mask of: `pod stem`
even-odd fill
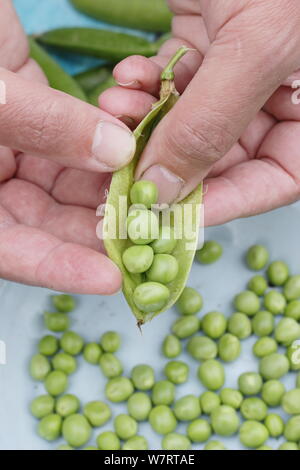
[[[170,60],[167,65],[164,69],[161,74],[161,81],[169,80],[170,81],[174,81],[175,76],[174,72],[174,68],[178,61],[191,49],[185,46],[181,46]]]

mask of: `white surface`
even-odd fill
[[[50,307],[49,296],[52,292],[42,289],[0,282],[0,340],[5,342],[7,349],[7,365],[0,365],[0,449],[55,449],[62,441],[47,443],[38,437],[36,433],[37,421],[29,414],[28,407],[31,400],[40,393],[44,393],[43,386],[32,381],[28,374],[28,363],[31,355],[35,353],[38,340],[47,332],[43,326],[42,312]],[[285,259],[294,273],[300,273],[300,253],[299,249],[300,217],[300,206],[292,206],[258,217],[237,221],[222,227],[206,230],[206,239],[212,238],[221,242],[224,248],[224,256],[216,264],[209,266],[194,264],[189,283],[203,294],[205,303],[200,316],[211,310],[218,309],[228,315],[232,312],[232,298],[239,290],[243,290],[252,274],[245,266],[243,259],[246,250],[251,244],[262,243],[269,247],[272,259]],[[145,326],[141,335],[123,298],[121,294],[110,298],[91,296],[78,296],[78,309],[72,314],[72,329],[83,335],[86,341],[97,341],[103,332],[113,328],[121,333],[123,343],[118,355],[124,363],[125,374],[129,374],[132,367],[139,363],[149,363],[156,369],[158,380],[163,378],[162,368],[166,362],[161,353],[161,343],[177,316],[175,308],[158,317],[150,324]],[[104,399],[104,389],[105,381],[98,367],[87,364],[80,359],[78,372],[71,376],[69,391],[78,395],[82,403],[92,400]],[[236,387],[238,377],[242,372],[257,370],[257,362],[250,351],[255,340],[253,337],[243,342],[243,351],[239,360],[232,364],[226,365],[226,386]],[[196,377],[197,363],[183,353],[182,358],[190,364],[190,378],[188,383],[177,387],[177,397],[190,393],[200,395],[204,389]],[[152,432],[148,423],[142,423],[139,428],[139,433],[148,437],[151,449],[160,449],[161,437]],[[240,449],[237,437],[227,439],[214,436],[213,438],[220,440],[230,449]],[[284,380],[291,389],[295,382],[295,374],[289,374]],[[113,406],[113,416],[126,410],[125,405]],[[106,429],[112,429],[112,420],[107,425],[95,431],[94,436]],[[268,443],[275,448],[283,441],[271,439]],[[184,432],[186,424],[179,424],[178,432]],[[202,449],[202,445],[194,445],[193,449]]]

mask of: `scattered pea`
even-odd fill
[[[190,315],[188,316],[182,317],[177,320],[173,323],[172,330],[173,334],[179,338],[180,339],[184,339],[189,337],[196,333],[199,329],[200,325],[200,321],[198,317],[194,315]]]
[[[247,372],[240,375],[238,381],[239,388],[240,392],[244,395],[254,395],[258,394],[261,390],[263,385],[263,381],[261,375],[257,373],[253,372]]]
[[[41,419],[38,426],[38,434],[44,439],[48,441],[52,441],[56,439],[60,436],[61,432],[62,424],[62,417],[56,414],[49,414]]]
[[[199,361],[204,361],[209,359],[213,359],[217,356],[218,352],[218,348],[215,342],[211,339],[205,336],[194,336],[188,341],[187,346],[187,350],[191,356],[195,359]]]
[[[225,373],[223,365],[219,362],[213,359],[206,361],[199,366],[198,371],[198,377],[204,386],[208,389],[212,391],[218,390],[223,387],[225,380]]]
[[[188,437],[182,434],[177,433],[173,432],[175,433],[170,433],[164,436],[163,440],[162,441],[162,448],[165,450],[186,450],[190,449],[191,445],[191,443]]]
[[[241,443],[247,447],[252,448],[257,448],[261,446],[265,443],[269,436],[267,428],[261,423],[257,421],[252,420],[246,421],[241,425],[239,435]]]
[[[60,332],[64,331],[68,329],[70,324],[69,316],[67,314],[61,313],[55,313],[45,312],[44,315],[44,319],[45,327],[49,330],[55,332]]]
[[[205,445],[204,450],[210,450],[215,451],[220,450],[226,450],[226,448],[223,443],[214,440],[209,442]]]
[[[185,287],[176,304],[179,311],[182,315],[192,315],[198,312],[202,309],[203,305],[203,300],[201,295],[194,289],[190,287]]]
[[[235,360],[240,356],[241,350],[241,345],[239,339],[235,336],[229,333],[227,333],[221,337],[218,344],[218,351],[220,359],[224,361],[225,362],[231,362]]]
[[[274,353],[269,355],[262,358],[260,362],[260,366],[259,367],[260,373],[266,381],[267,380],[278,379],[285,375],[289,370],[289,361],[285,355],[277,353]]]
[[[282,435],[284,431],[284,422],[282,418],[277,414],[272,413],[267,416],[264,423],[269,432],[270,436],[276,438]]]
[[[300,296],[300,275],[296,275],[289,278],[285,284],[283,290],[284,295],[287,301],[297,300]]]
[[[187,381],[189,373],[189,366],[183,362],[181,361],[171,361],[166,364],[164,371],[166,378],[175,384],[181,384]]]
[[[76,333],[71,331],[66,331],[61,338],[60,343],[61,347],[65,353],[67,353],[71,355],[77,355],[82,351],[84,344],[84,342],[82,338]]]
[[[289,450],[287,451],[299,450],[298,445],[294,442],[283,442],[278,448],[278,450]]]
[[[253,292],[248,290],[246,290],[236,295],[234,301],[234,305],[237,311],[252,316],[256,314],[259,311],[260,305],[259,297]]]
[[[254,334],[258,336],[266,336],[270,335],[273,331],[274,330],[275,322],[274,315],[271,313],[267,311],[260,311],[253,317],[252,322],[252,326]]]
[[[167,380],[156,382],[152,390],[152,400],[154,405],[171,405],[173,402],[175,398],[175,385],[171,382]]]
[[[236,433],[238,429],[240,424],[240,420],[238,415],[236,411],[232,407],[225,405],[221,405],[213,410],[211,414],[211,424],[213,429],[216,434],[223,436],[231,436]]]
[[[267,292],[264,297],[264,305],[266,309],[274,315],[283,314],[284,311],[286,306],[286,301],[283,295],[279,292],[275,290],[270,290],[272,291]]]
[[[99,435],[98,436],[96,440],[98,447],[101,450],[119,450],[121,449],[121,445],[119,437],[115,433],[110,431],[105,431],[107,432],[104,432]]]
[[[153,386],[155,382],[155,379],[154,372],[153,368],[148,365],[141,364],[136,366],[132,369],[131,375],[132,381],[136,389],[143,391],[150,390]]]
[[[222,247],[218,242],[214,241],[207,241],[200,250],[197,251],[195,256],[198,261],[203,264],[211,264],[217,261],[222,255],[223,251]]]
[[[203,317],[201,327],[204,333],[209,337],[213,339],[217,339],[219,338],[225,333],[227,325],[227,320],[225,316],[221,313],[217,311],[213,311],[208,313]]]
[[[55,404],[55,401],[53,397],[49,395],[43,395],[36,397],[31,403],[30,408],[32,415],[38,419],[41,419],[48,415],[53,413]]]
[[[69,375],[75,372],[77,368],[77,362],[75,358],[69,354],[60,352],[62,353],[57,353],[52,359],[52,365],[54,370],[59,370],[63,372],[68,375]]]
[[[164,356],[170,359],[173,358],[177,357],[181,352],[182,351],[182,347],[181,343],[178,338],[174,335],[168,335],[164,340],[162,347],[162,349]]]
[[[248,283],[247,287],[248,289],[249,290],[253,292],[258,296],[260,297],[261,296],[264,294],[268,287],[267,281],[266,280],[263,276],[259,275],[254,275],[256,276],[252,277]]]
[[[247,420],[263,421],[266,417],[268,412],[268,409],[264,401],[257,397],[250,397],[252,398],[247,398],[242,402],[241,409],[241,413],[243,417]]]
[[[277,342],[283,344],[284,346],[288,346],[292,344],[295,340],[300,340],[300,325],[297,321],[292,318],[284,317],[278,323],[275,328],[275,338]]]
[[[294,341],[287,349],[286,353],[289,360],[290,366],[290,370],[295,371],[296,371],[300,370],[300,341]]]
[[[127,407],[129,415],[137,421],[144,421],[147,419],[152,408],[151,400],[147,394],[142,392],[135,392],[129,398],[127,403]]]
[[[177,400],[174,405],[174,413],[176,417],[179,421],[190,421],[196,419],[201,413],[200,403],[199,398],[193,395],[186,395]]]
[[[289,276],[289,269],[286,263],[285,263],[281,261],[273,261],[269,266],[267,270],[267,274],[270,284],[274,286],[282,286],[287,280]]]
[[[296,378],[296,387],[299,388],[300,388],[300,373],[299,373]]]
[[[101,355],[99,362],[102,372],[107,378],[112,378],[117,377],[121,375],[123,371],[123,367],[120,360],[114,355],[111,353],[105,353]]]
[[[286,306],[284,313],[285,316],[292,318],[297,321],[300,321],[300,300],[291,300]]]
[[[132,437],[125,442],[124,443],[122,447],[122,450],[147,450],[148,448],[148,443],[146,439],[142,436],[137,435]]]
[[[253,346],[253,352],[256,357],[261,358],[271,354],[277,352],[278,348],[277,342],[273,338],[266,336],[268,337],[263,337],[259,338]]]
[[[206,391],[201,394],[200,399],[200,405],[203,413],[207,415],[210,415],[214,409],[220,406],[221,402],[220,396],[215,393],[211,391]]]
[[[149,417],[150,426],[152,426],[153,430],[160,434],[166,435],[174,431],[177,425],[177,421],[173,412],[170,408],[164,405],[155,406],[150,412]]]
[[[248,249],[246,256],[246,262],[250,270],[258,271],[264,268],[268,262],[269,258],[269,254],[266,248],[262,245],[254,245]]]
[[[112,402],[121,402],[126,401],[130,397],[134,390],[131,380],[125,377],[116,377],[109,380],[106,385],[105,390],[106,397]]]
[[[274,380],[269,380],[263,384],[262,390],[261,393],[262,398],[267,405],[270,406],[274,407],[279,406],[284,395],[285,391],[285,386],[280,381],[276,380],[272,379]]]
[[[56,450],[63,451],[75,450],[73,448],[73,447],[70,446],[66,444],[63,444],[59,446]]]
[[[29,369],[31,377],[35,380],[42,381],[46,378],[51,369],[51,365],[49,361],[46,356],[39,354],[35,354],[31,359]]]
[[[58,351],[59,345],[57,338],[51,335],[47,335],[42,338],[39,342],[38,347],[39,353],[46,356],[51,356],[55,354]]]
[[[70,415],[77,413],[80,407],[80,403],[78,399],[75,395],[70,394],[66,394],[58,398],[56,402],[55,409],[56,413],[62,417],[63,418],[64,418]]]
[[[212,430],[210,425],[209,422],[204,419],[199,418],[189,423],[189,424],[187,428],[187,433],[188,437],[192,442],[199,443],[205,442],[210,438],[212,434]]]
[[[221,390],[220,394],[221,404],[229,406],[237,410],[240,409],[243,400],[243,396],[239,390],[235,390],[230,388],[225,388]]]
[[[91,364],[95,365],[99,364],[99,361],[102,354],[102,350],[100,346],[96,343],[92,342],[94,343],[89,343],[85,345],[83,352],[83,356],[86,361]]]
[[[114,420],[114,425],[115,431],[118,437],[123,440],[126,440],[136,435],[138,427],[137,422],[132,417],[125,414],[119,414]]]
[[[113,331],[109,331],[105,333],[104,333],[101,338],[100,340],[101,346],[104,351],[108,353],[113,353],[117,351],[120,347],[121,341],[120,337],[118,333]]]
[[[54,306],[59,312],[68,313],[74,310],[76,306],[76,302],[74,298],[74,297],[71,296],[66,294],[62,294],[60,295],[56,295],[52,296],[52,301]]]
[[[59,370],[55,370],[51,372],[47,375],[47,376],[44,383],[47,391],[50,395],[55,396],[61,395],[65,391],[68,386],[68,379],[67,375],[63,372]]]
[[[284,437],[285,437],[287,441],[293,442],[297,442],[297,444],[300,440],[300,415],[295,415],[297,416],[292,416],[287,422],[285,426],[284,433]]]
[[[88,403],[84,406],[83,413],[89,422],[91,426],[96,427],[100,427],[104,425],[111,417],[111,412],[110,408],[105,402],[101,401],[93,401]]]
[[[252,332],[252,326],[251,321],[247,315],[243,313],[237,312],[232,315],[231,316],[228,321],[228,332],[240,339],[244,339],[250,336]]]
[[[282,398],[282,402],[281,403],[282,407],[287,414],[295,415],[299,414],[300,416],[300,391],[299,387],[294,389],[290,390],[285,393]]]
[[[67,443],[73,447],[80,447],[86,444],[90,438],[92,430],[85,416],[78,414],[72,414],[65,419],[62,426],[62,430],[63,436]]]

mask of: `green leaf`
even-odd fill
[[[121,270],[123,277],[123,293],[132,311],[140,325],[171,307],[177,300],[186,284],[192,264],[197,244],[197,236],[200,223],[200,214],[199,207],[202,201],[202,185],[199,185],[191,194],[178,204],[181,208],[189,206],[191,213],[189,218],[184,220],[184,226],[177,223],[174,229],[179,231],[184,229],[183,237],[179,239],[172,255],[176,257],[180,268],[177,278],[168,285],[170,292],[170,298],[163,310],[150,314],[146,314],[138,309],[133,302],[133,293],[136,287],[144,280],[143,275],[134,275],[128,272],[122,262],[122,254],[132,243],[129,239],[113,238],[105,238],[104,242],[106,250],[110,258]],[[134,133],[137,145],[135,156],[128,166],[114,173],[106,203],[106,208],[104,220],[104,227],[109,227],[117,222],[116,234],[120,233],[119,229],[126,226],[127,213],[119,206],[120,196],[126,198],[128,210],[130,202],[129,192],[134,182],[135,170],[139,159],[149,139],[154,128],[174,105],[179,97],[173,82],[173,68],[178,60],[187,52],[187,48],[181,47],[162,73],[162,81],[161,98],[136,129]],[[193,233],[194,237],[190,239],[187,233]],[[109,208],[114,208],[114,214]]]

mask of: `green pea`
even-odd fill
[[[185,287],[176,304],[179,311],[182,315],[192,315],[198,312],[202,309],[203,304],[203,300],[201,295],[194,289],[190,287]]]
[[[274,315],[283,314],[284,311],[286,306],[286,301],[283,295],[279,292],[275,290],[270,290],[272,291],[267,292],[264,297],[264,305],[266,309]]]
[[[83,356],[86,361],[91,364],[95,365],[99,364],[99,361],[102,354],[102,348],[96,343],[89,343],[85,345],[83,352]]]
[[[241,350],[241,345],[239,339],[235,336],[229,333],[227,333],[221,337],[218,344],[218,351],[220,359],[224,361],[225,362],[231,362],[235,360],[240,356]]]
[[[199,398],[193,395],[186,395],[177,400],[174,405],[174,413],[176,417],[179,421],[190,421],[196,419],[201,413],[200,403]]]
[[[273,448],[269,446],[265,445],[263,446],[261,446],[255,450],[263,451],[272,450],[273,450]]]
[[[147,450],[148,448],[148,443],[145,437],[137,435],[132,437],[125,442],[124,443],[122,447],[122,450]]]
[[[278,348],[277,342],[272,338],[267,336],[268,337],[263,337],[259,338],[253,346],[253,352],[256,357],[261,358],[273,353],[277,352]]]
[[[116,332],[112,331],[108,331],[102,335],[100,340],[101,346],[104,351],[108,353],[113,353],[117,351],[120,347],[121,342],[120,335]]]
[[[64,420],[62,428],[63,437],[69,445],[76,448],[85,445],[89,440],[91,436],[92,430],[85,416],[78,414],[74,414],[69,416]]]
[[[155,382],[155,380],[154,371],[152,367],[148,365],[141,364],[136,366],[132,369],[131,376],[132,381],[136,389],[143,391],[150,390],[153,386]]]
[[[123,372],[123,367],[121,361],[114,355],[110,353],[105,353],[101,355],[99,362],[102,372],[107,378],[112,378],[120,376]]]
[[[240,391],[233,389],[229,388],[225,388],[221,390],[220,394],[221,404],[229,406],[237,410],[239,409],[243,400],[243,396]]]
[[[299,373],[296,378],[296,387],[299,388],[300,388],[300,373]]]
[[[149,421],[151,426],[153,430],[159,434],[165,435],[170,433],[174,431],[177,425],[177,421],[173,412],[168,406],[162,405],[158,405],[153,408],[150,412],[149,417]]]
[[[297,300],[300,296],[300,275],[296,275],[289,278],[285,284],[283,290],[284,295],[287,301]]]
[[[269,254],[266,248],[262,245],[254,245],[248,249],[246,256],[246,262],[250,270],[258,271],[264,268],[268,262],[269,258]]]
[[[217,261],[222,255],[223,251],[222,247],[218,242],[214,241],[207,241],[200,250],[197,251],[195,256],[198,261],[203,264],[211,264]]]
[[[249,290],[253,292],[258,296],[262,296],[265,292],[267,290],[268,286],[266,279],[262,276],[260,275],[256,275],[252,277],[248,283],[247,287],[248,289]]]
[[[55,332],[60,332],[64,331],[68,329],[70,325],[70,321],[68,315],[64,313],[55,313],[45,312],[44,315],[44,319],[45,327],[49,330]]]
[[[210,438],[212,434],[212,430],[210,425],[209,422],[204,419],[199,418],[195,420],[190,423],[189,424],[187,428],[187,433],[188,437],[192,442],[199,443],[205,442]]]
[[[53,397],[49,395],[42,395],[37,397],[31,402],[30,406],[30,410],[33,416],[37,418],[37,419],[41,419],[48,415],[53,413],[55,404],[55,401]]]
[[[244,313],[250,316],[252,316],[256,314],[259,310],[260,306],[260,302],[258,297],[254,292],[247,290],[242,292],[235,296],[234,303],[236,310],[242,313]]]
[[[47,375],[47,376],[44,383],[47,391],[50,395],[55,396],[62,395],[60,394],[64,393],[68,386],[68,379],[67,375],[63,372],[59,370],[55,370],[51,372]]]
[[[97,447],[93,446],[88,446],[84,448],[81,450],[88,451],[97,451],[98,449]]]
[[[189,372],[189,366],[183,362],[181,361],[171,361],[166,364],[164,371],[166,378],[175,384],[181,384],[187,381],[188,380]]]
[[[115,431],[118,437],[123,440],[126,440],[136,435],[138,427],[137,422],[132,417],[125,414],[121,414],[115,417],[114,424]]]
[[[285,426],[284,433],[284,437],[285,437],[287,441],[293,442],[297,442],[297,444],[300,440],[300,415],[295,415],[297,416],[292,416],[287,422]]]
[[[240,392],[244,395],[254,395],[258,394],[261,390],[263,385],[262,377],[257,373],[253,372],[247,372],[240,375],[238,381],[239,388]]]
[[[204,333],[209,337],[213,339],[215,339],[219,338],[225,333],[227,325],[227,320],[225,316],[221,313],[217,311],[213,311],[208,313],[203,317],[201,327]]]
[[[287,451],[299,450],[298,445],[294,442],[283,442],[278,448],[278,450],[289,450]]]
[[[52,301],[54,306],[59,312],[68,313],[74,310],[76,306],[76,302],[74,298],[74,297],[71,296],[66,294],[60,294],[62,295],[58,295],[52,296]]]
[[[101,450],[120,450],[121,446],[120,440],[116,433],[109,431],[105,431],[107,432],[104,432],[99,435],[98,436],[96,440],[98,447]]]
[[[285,392],[285,386],[280,381],[276,380],[272,379],[274,380],[269,380],[263,384],[262,390],[261,393],[262,398],[267,405],[270,406],[275,407],[279,405]]]
[[[282,286],[287,280],[289,276],[289,269],[287,265],[287,264],[281,261],[273,261],[269,266],[267,270],[267,274],[270,284],[276,286]]]
[[[300,341],[294,341],[287,349],[287,350],[286,354],[289,360],[290,366],[290,370],[295,371],[296,371],[300,370]]]
[[[195,359],[199,361],[204,361],[210,359],[214,359],[218,353],[218,349],[216,343],[211,339],[205,336],[194,336],[188,341],[187,346],[187,350],[191,356]]]
[[[150,209],[152,205],[156,204],[158,199],[158,189],[156,185],[152,181],[143,180],[135,182],[132,187],[130,191],[130,199],[132,204],[139,204],[143,205],[147,208]]]
[[[52,361],[52,365],[55,370],[59,370],[63,372],[68,375],[73,373],[76,371],[77,367],[77,363],[76,359],[72,356],[66,353],[58,353],[53,357]]]
[[[56,450],[63,451],[75,450],[73,448],[73,447],[70,446],[66,444],[63,444],[59,446]]]
[[[239,436],[241,443],[247,447],[252,448],[257,448],[261,446],[265,443],[269,436],[267,428],[261,423],[253,420],[249,420],[244,422],[241,426]]]
[[[127,219],[127,229],[128,235],[130,239],[134,244],[141,245],[145,245],[150,243],[157,238],[159,231],[159,222],[156,214],[149,210],[134,209],[130,214]]]
[[[287,414],[295,415],[299,414],[300,416],[300,391],[299,387],[288,391],[283,395],[281,405],[284,410]]]
[[[55,354],[58,351],[59,345],[57,338],[51,335],[47,335],[42,338],[39,342],[38,347],[39,353],[46,356],[51,356]]]
[[[116,403],[126,401],[132,394],[134,390],[131,380],[125,377],[116,377],[109,380],[106,385],[105,390],[106,397],[112,402]]]
[[[148,313],[159,311],[161,309],[166,305],[168,301],[170,296],[170,292],[168,288],[162,284],[155,282],[144,282],[136,287],[133,293],[133,300],[136,306],[142,311]]]
[[[127,403],[127,407],[129,415],[137,421],[144,421],[147,419],[152,408],[151,400],[147,394],[142,392],[137,392],[132,394]]]
[[[252,326],[251,321],[247,315],[243,313],[237,312],[232,315],[231,316],[228,321],[228,332],[232,334],[241,340],[246,338],[250,336],[252,332]]]
[[[61,434],[62,422],[62,417],[56,414],[49,414],[41,419],[38,426],[38,434],[44,439],[48,441],[52,441],[58,438]]]
[[[136,246],[131,246],[125,250],[122,256],[123,263],[128,271],[133,274],[142,273],[146,272],[152,264],[154,258],[154,254],[153,250],[150,246],[146,245],[138,245]]]
[[[215,451],[220,450],[226,450],[226,448],[223,443],[214,440],[209,442],[205,445],[204,450],[210,450]]]
[[[167,335],[165,339],[162,346],[162,349],[164,356],[171,359],[176,357],[182,352],[182,348],[181,343],[178,338],[174,335]]]
[[[43,381],[51,370],[51,365],[49,361],[46,356],[39,354],[35,354],[31,359],[29,367],[30,374],[32,378],[39,381]]]
[[[291,300],[286,306],[284,313],[285,316],[292,318],[297,321],[300,321],[300,300]]]
[[[207,415],[210,415],[214,409],[220,406],[221,402],[220,396],[215,393],[210,391],[206,391],[201,394],[200,399],[200,405],[203,413]]]
[[[175,385],[171,382],[167,380],[163,380],[156,383],[155,384],[152,390],[152,401],[154,405],[171,405],[173,402],[175,398]]]
[[[188,315],[190,316],[185,316],[180,318],[173,323],[172,330],[173,334],[175,334],[178,338],[183,339],[190,337],[198,331],[200,326],[200,321],[198,317],[194,315]]]
[[[275,338],[277,342],[282,344],[285,346],[289,346],[295,341],[300,339],[300,324],[292,318],[286,317],[281,319],[278,323],[275,328]]]
[[[267,416],[264,423],[269,432],[270,436],[276,438],[282,435],[284,431],[284,422],[282,418],[277,414],[272,413]]]
[[[173,229],[171,227],[162,225],[159,229],[159,233],[158,238],[154,240],[151,244],[151,246],[155,254],[171,254],[174,250],[177,244],[177,241],[175,237],[175,233]]]
[[[223,436],[230,436],[236,433],[238,429],[240,424],[240,420],[238,414],[234,409],[229,406],[225,405],[221,405],[213,410],[211,414],[211,424],[213,429],[216,434]]]
[[[278,379],[285,375],[289,370],[289,362],[286,356],[278,353],[274,353],[269,355],[262,358],[260,362],[260,366],[259,367],[260,373],[266,381],[267,380]]]
[[[84,406],[83,413],[89,422],[91,426],[95,427],[99,427],[104,425],[111,417],[111,411],[109,407],[105,402],[99,401],[93,401],[88,403]]]
[[[223,387],[225,380],[225,373],[223,365],[219,362],[213,359],[206,361],[199,366],[198,371],[198,377],[204,386],[208,389],[212,391],[218,390]]]
[[[241,413],[243,417],[247,420],[263,421],[266,417],[268,412],[268,409],[264,401],[259,398],[255,397],[250,397],[252,398],[247,398],[242,402],[241,409]]]
[[[84,344],[84,342],[82,338],[76,333],[71,331],[66,331],[61,338],[60,343],[61,347],[65,353],[72,355],[77,355],[82,351]]]
[[[67,394],[62,396],[57,399],[55,409],[57,414],[58,414],[64,418],[70,415],[77,413],[80,407],[80,403],[78,399],[75,395],[69,394]]]
[[[252,326],[254,334],[258,336],[266,336],[270,335],[273,331],[274,330],[275,322],[274,315],[271,313],[267,311],[260,311],[253,317],[252,322]]]
[[[170,433],[164,436],[163,440],[162,441],[162,449],[167,450],[189,450],[191,446],[191,442],[190,442],[189,438],[182,434],[177,433],[173,432],[175,433]]]
[[[149,281],[158,282],[162,284],[167,284],[173,281],[177,276],[179,269],[178,263],[175,257],[169,254],[155,254],[153,260],[152,265],[146,274]]]

